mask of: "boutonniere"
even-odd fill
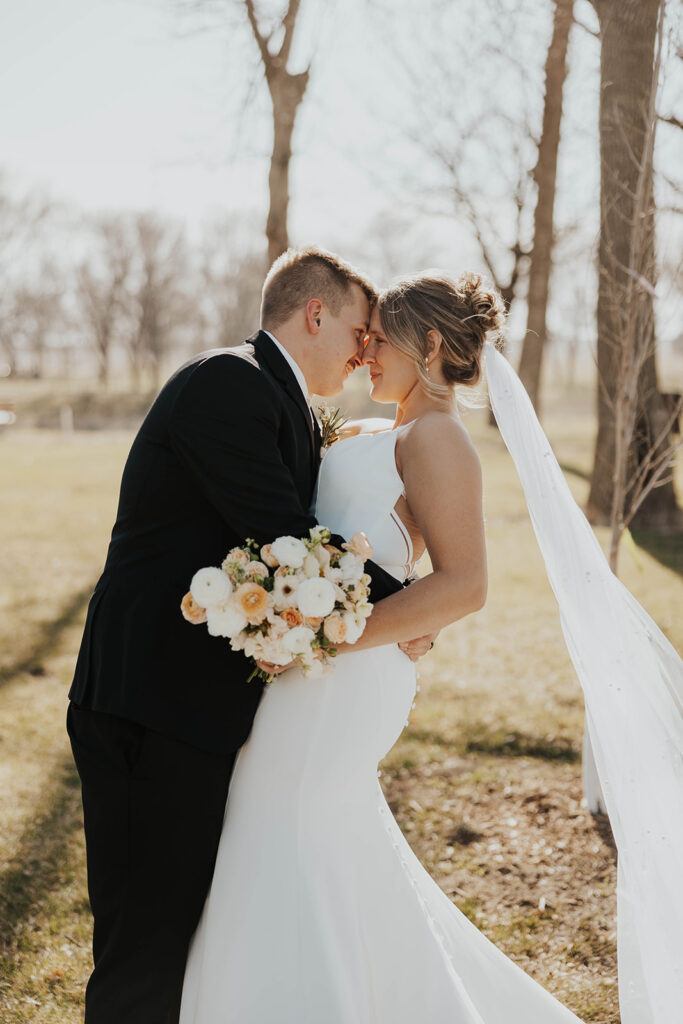
[[[317,410],[317,418],[320,426],[321,434],[321,442],[323,450],[327,449],[342,437],[343,428],[348,421],[348,417],[344,416],[339,408],[334,408],[330,406],[320,405]]]

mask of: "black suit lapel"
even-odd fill
[[[296,405],[303,418],[310,441],[311,458],[314,464],[316,474],[319,458],[319,446],[318,441],[319,431],[316,423],[314,432],[313,418],[300,386],[289,364],[272,340],[264,331],[260,331],[247,340],[253,345],[259,363],[265,365],[281,384]]]

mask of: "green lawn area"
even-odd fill
[[[490,585],[486,609],[448,628],[421,667],[421,690],[407,730],[384,764],[382,779],[388,798],[413,848],[452,899],[504,950],[587,1021],[618,1022],[615,939],[615,856],[606,821],[594,821],[581,804],[580,754],[583,717],[582,697],[563,643],[555,606],[512,464],[497,433],[480,412],[467,419],[484,466]],[[90,931],[78,787],[64,730],[66,699],[87,599],[102,566],[131,433],[9,430],[0,435],[2,474],[0,529],[0,908],[0,1017],[1,1021],[73,1024],[81,1019],[80,1001],[90,962]],[[669,543],[621,555],[622,578],[680,651],[683,647],[683,618],[680,614],[680,575],[664,563],[675,550]],[[559,406],[545,424],[561,463],[584,472],[590,467],[590,425],[570,408]],[[578,501],[585,498],[587,483],[578,472],[567,475]]]

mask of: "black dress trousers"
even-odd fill
[[[178,1018],[183,976],[189,942],[198,922],[213,872],[235,752],[212,754],[118,717],[69,705],[67,726],[82,785],[88,868],[88,887],[94,918],[93,971],[86,990],[86,1024],[174,1024]]]

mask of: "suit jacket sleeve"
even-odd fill
[[[291,473],[282,458],[278,443],[280,407],[272,386],[261,371],[245,359],[227,354],[209,359],[197,366],[176,398],[169,420],[169,437],[172,448],[231,530],[243,539],[252,537],[261,545],[283,535],[305,537],[317,521],[303,506]],[[375,602],[401,589],[401,583],[370,560],[365,568],[372,578],[371,597]],[[333,542],[340,544],[344,538],[335,537]]]

